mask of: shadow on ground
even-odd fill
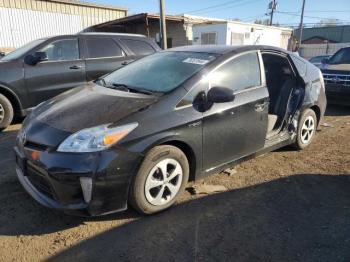
[[[336,175],[301,174],[253,186],[195,199],[178,205],[163,213],[147,217],[141,217],[131,210],[120,214],[91,219],[72,217],[44,208],[31,199],[18,182],[14,170],[13,147],[17,131],[8,131],[0,134],[0,236],[32,235],[37,236],[56,232],[80,225],[90,220],[104,221],[131,218],[138,218],[132,222],[116,227],[70,247],[49,260],[56,261],[70,261],[77,259],[86,261],[228,261],[350,261],[350,174]],[[327,115],[350,115],[350,108],[332,108],[327,110]]]
[[[343,106],[331,104],[328,104],[327,107],[325,114],[327,116],[345,116],[350,115],[350,106]]]
[[[141,218],[128,224],[114,228],[74,246],[54,257],[49,261],[71,261],[75,259],[86,261],[203,261],[350,261],[350,175],[319,175],[303,174],[250,187],[209,196],[184,203],[160,214]]]

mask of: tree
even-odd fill
[[[257,19],[253,22],[256,24],[267,25],[269,25],[269,21],[271,21],[267,18],[268,19]],[[279,26],[279,23],[273,23],[273,26]]]
[[[253,22],[256,24],[269,25],[269,21],[271,21],[267,18],[268,19],[257,19]]]
[[[319,21],[319,22],[315,24],[316,27],[320,27],[335,26],[339,25],[339,23],[338,19],[333,18],[329,18],[327,19],[323,19]]]

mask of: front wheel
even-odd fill
[[[296,148],[301,150],[309,146],[313,139],[316,132],[317,122],[317,120],[315,112],[311,109],[307,109],[302,112],[302,113],[299,120],[296,140],[295,145]]]
[[[189,177],[189,165],[186,156],[179,148],[173,146],[165,145],[155,147],[147,154],[131,186],[129,201],[132,206],[139,212],[143,214],[152,214],[166,209],[173,205],[179,195],[183,192]]]
[[[13,119],[14,113],[11,103],[4,95],[0,94],[0,132],[6,128],[10,125]]]

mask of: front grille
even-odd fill
[[[29,180],[35,188],[43,194],[52,199],[54,199],[54,197],[53,192],[49,183],[46,178],[44,173],[40,168],[36,167],[28,162],[27,167],[27,176]]]
[[[339,85],[347,87],[350,87],[350,75],[342,74],[323,73],[323,77],[324,77],[325,84],[330,84]]]

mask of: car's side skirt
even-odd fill
[[[278,142],[273,144],[271,143],[265,145],[265,147],[254,153],[232,161],[230,161],[219,166],[203,171],[197,179],[205,177],[214,174],[218,173],[228,168],[231,168],[242,162],[252,159],[267,153],[283,147],[294,143],[296,139],[291,139],[289,136],[289,138]]]

